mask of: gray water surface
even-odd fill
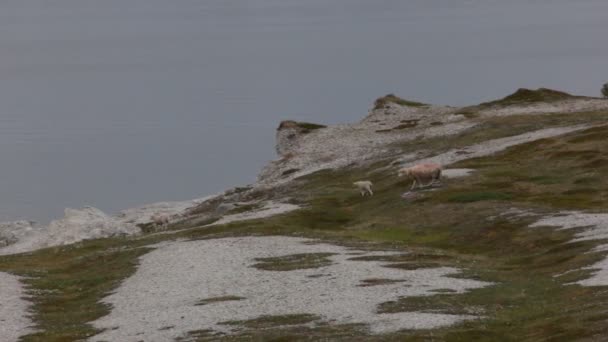
[[[246,0],[7,0],[0,2],[0,220],[30,218],[45,221],[62,215],[63,208],[91,205],[110,212],[148,202],[194,198],[254,180],[258,170],[274,156],[274,131],[279,121],[287,118],[325,123],[347,122],[363,118],[375,97],[392,92],[418,101],[456,105],[472,104],[506,95],[519,87],[550,87],[585,95],[598,96],[601,84],[608,81],[608,1],[600,0],[493,0]]]

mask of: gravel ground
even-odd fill
[[[592,127],[588,125],[576,125],[565,127],[543,129],[514,136],[504,138],[494,139],[460,149],[455,149],[429,158],[414,160],[412,155],[405,156],[398,160],[404,164],[400,167],[409,167],[420,163],[433,162],[446,166],[462,160],[486,156],[502,151],[510,147],[545,138],[561,135],[572,132]]]
[[[32,329],[29,327],[33,324],[28,316],[28,310],[30,303],[24,300],[25,292],[21,283],[19,277],[6,273],[0,271],[0,341],[9,342],[18,341],[19,337],[31,333]]]
[[[287,213],[301,208],[297,205],[268,201],[262,208],[258,210],[251,211],[235,214],[230,215],[226,215],[217,221],[210,224],[208,226],[218,225],[221,224],[225,224],[233,222],[263,218],[274,216],[280,214]]]
[[[521,115],[545,114],[566,113],[571,113],[604,110],[608,109],[608,101],[604,99],[571,99],[569,100],[537,103],[522,105],[516,105],[501,107],[486,109],[479,112],[483,116],[498,116]]]
[[[563,212],[557,215],[543,218],[531,225],[531,227],[548,226],[560,227],[561,229],[586,228],[581,232],[577,234],[574,241],[591,240],[603,240],[608,239],[608,214],[592,214],[577,212]],[[608,285],[608,257],[600,262],[585,268],[595,270],[593,276],[587,279],[576,282],[585,286],[603,286]],[[608,250],[608,244],[604,244],[597,248],[597,251],[603,251]]]
[[[409,312],[390,314],[376,314],[377,304],[403,297],[427,295],[438,289],[450,289],[460,294],[470,289],[491,285],[485,282],[447,277],[459,271],[453,268],[433,268],[410,270],[384,267],[388,262],[348,260],[355,256],[395,254],[394,252],[374,252],[360,251],[300,238],[274,236],[215,239],[165,244],[141,258],[141,265],[135,274],[123,282],[122,286],[103,301],[113,306],[112,313],[93,323],[95,327],[108,330],[90,339],[93,341],[168,341],[196,330],[207,329],[230,334],[235,328],[220,322],[253,319],[265,315],[311,314],[320,316],[322,321],[334,324],[353,323],[366,323],[373,334],[408,329],[424,329],[449,325],[475,316]],[[333,253],[330,265],[316,268],[287,271],[267,271],[252,267],[257,258],[285,256],[299,253]],[[196,305],[200,300],[225,296],[237,296],[245,299]],[[396,282],[373,286],[359,286],[363,280],[372,278],[398,280]]]
[[[456,178],[469,176],[471,173],[475,171],[474,169],[460,168],[455,168],[453,169],[446,169],[442,170],[442,177],[451,178]]]

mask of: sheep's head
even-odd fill
[[[404,169],[400,169],[398,172],[398,177],[400,177],[404,176],[409,177],[410,175],[410,170],[406,168]]]

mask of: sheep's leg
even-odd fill
[[[441,170],[439,170],[433,175],[432,184],[436,184],[436,183],[441,185],[442,184],[441,179]]]
[[[369,188],[367,189],[370,196],[373,196],[373,192],[371,188]]]
[[[415,188],[416,184],[416,178],[414,178],[412,185],[410,188],[410,192],[411,191]]]
[[[418,187],[422,189],[423,188],[429,187],[430,183],[426,183],[425,185],[424,179],[426,177],[420,177],[420,179],[418,179]],[[432,178],[431,179],[432,181]]]

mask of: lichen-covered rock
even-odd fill
[[[184,214],[189,210],[203,203],[211,200],[219,196],[220,194],[213,195],[196,199],[184,201],[158,202],[120,211],[116,217],[120,222],[127,224],[136,225],[146,224],[151,222],[154,215],[160,215],[172,218],[178,217]]]
[[[311,123],[303,122],[299,122],[291,120],[285,120],[287,121],[282,121],[277,129],[276,138],[276,151],[279,156],[285,157],[293,153],[297,150],[300,143],[301,137],[315,130],[326,127],[327,126]]]
[[[4,247],[15,243],[25,236],[29,235],[35,228],[35,222],[23,220],[18,220],[20,221],[4,222],[0,223],[0,247]]]
[[[371,162],[382,156],[391,156],[396,150],[391,145],[412,140],[459,133],[476,125],[476,123],[462,115],[454,115],[458,108],[422,104],[403,100],[403,104],[392,101],[384,101],[382,106],[372,110],[367,117],[358,123],[333,125],[327,127],[318,125],[293,121],[284,121],[278,126],[276,148],[280,158],[267,164],[259,173],[256,187],[274,187],[314,172],[327,169],[334,169]]]
[[[301,131],[297,125],[294,121],[282,121],[277,129],[276,138],[276,151],[279,156],[283,156],[296,150],[298,145],[298,139],[301,135]]]
[[[48,241],[49,245],[61,245],[68,244],[84,240],[123,235],[131,235],[139,233],[140,229],[136,226],[122,223],[117,219],[106,214],[99,209],[87,206],[81,209],[77,209],[65,208],[65,217],[59,220],[52,221],[47,228],[49,236]]]
[[[46,227],[34,227],[31,222],[23,221],[18,224],[13,223],[9,225],[11,226],[13,239],[11,244],[5,247],[0,249],[0,255],[20,253],[27,252],[42,248],[69,244],[90,239],[102,238],[125,235],[131,235],[140,233],[140,228],[131,224],[126,224],[113,217],[109,216],[98,209],[91,207],[85,207],[81,209],[73,209],[69,208],[65,209],[65,214],[64,218],[53,221]]]

